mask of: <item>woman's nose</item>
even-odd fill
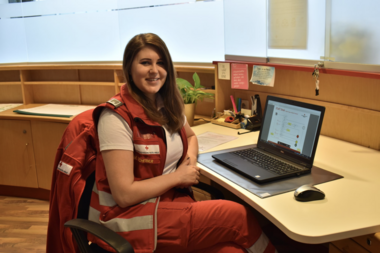
[[[157,73],[158,71],[157,65],[156,64],[152,64],[152,66],[150,70],[150,73]]]

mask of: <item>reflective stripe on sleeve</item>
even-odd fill
[[[149,199],[140,203],[141,204],[146,205],[144,204],[151,203],[155,203],[156,199],[157,198],[153,198]]]
[[[105,206],[112,207],[117,205],[117,204],[114,200],[112,194],[108,193],[104,191],[98,191],[97,187],[95,182],[92,191],[98,194],[99,200],[99,204],[103,206]]]
[[[256,242],[249,248],[246,250],[250,253],[263,253],[267,247],[269,242],[269,240],[267,236],[262,232],[260,236]]]
[[[95,222],[100,224],[99,219],[100,215],[100,211],[99,211],[94,208],[90,207],[89,210],[88,216],[88,220]]]
[[[153,215],[146,215],[148,216],[143,216],[135,217],[127,219],[123,218],[115,218],[108,221],[101,221],[100,219],[101,224],[116,232],[129,232],[137,230],[153,229]]]
[[[105,206],[112,207],[117,205],[117,204],[114,200],[112,196],[113,195],[104,191],[98,191],[99,200],[99,204],[103,206]]]
[[[96,185],[96,181],[93,186],[93,187],[92,191],[96,193],[97,194],[98,194],[98,190]]]

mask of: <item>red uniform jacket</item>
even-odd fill
[[[64,222],[76,218],[78,212],[77,208],[88,176],[96,169],[96,181],[91,200],[91,206],[88,219],[97,221],[119,233],[130,241],[136,252],[154,252],[156,241],[156,226],[155,213],[160,198],[155,198],[134,206],[122,209],[114,203],[105,173],[103,160],[100,152],[95,123],[103,108],[107,107],[116,111],[127,121],[133,132],[133,139],[135,147],[134,162],[134,170],[135,180],[141,180],[161,175],[164,168],[166,156],[166,143],[164,130],[159,124],[148,119],[143,109],[130,95],[125,84],[121,89],[121,93],[115,96],[117,100],[112,100],[96,108],[94,112],[90,110],[79,115],[72,120],[64,133],[56,155],[50,197],[50,206],[47,245],[47,252],[79,252],[69,228],[64,228]],[[184,150],[181,163],[187,152],[187,141],[185,129],[182,128],[180,134],[183,142]],[[93,242],[108,250],[113,251],[108,245],[90,235],[89,239]],[[116,217],[128,220],[127,232],[123,231],[125,227],[119,226],[120,222],[114,222]],[[143,216],[151,217],[150,221],[142,219]],[[114,101],[120,101],[124,104],[115,105]],[[194,201],[189,195],[189,202]],[[151,149],[150,154],[145,148]],[[138,223],[138,227],[133,226]]]
[[[70,123],[64,133],[57,151],[55,161],[50,196],[50,202],[49,219],[47,239],[47,252],[61,253],[62,252],[79,252],[78,248],[72,236],[70,229],[64,227],[64,223],[77,217],[78,210],[77,209],[81,195],[84,189],[87,177],[94,171],[95,167],[96,148],[97,136],[92,117],[93,110],[89,110],[75,117]],[[75,165],[71,169],[69,164]],[[66,160],[60,164],[62,159]],[[70,157],[76,157],[72,160]]]

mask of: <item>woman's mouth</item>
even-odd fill
[[[145,80],[152,82],[160,80],[160,78],[148,78]]]

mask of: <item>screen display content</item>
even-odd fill
[[[321,112],[281,103],[276,101],[268,101],[266,116],[262,130],[261,140],[271,145],[291,153],[297,154],[306,158],[311,158],[313,146],[319,123],[320,116]]]

